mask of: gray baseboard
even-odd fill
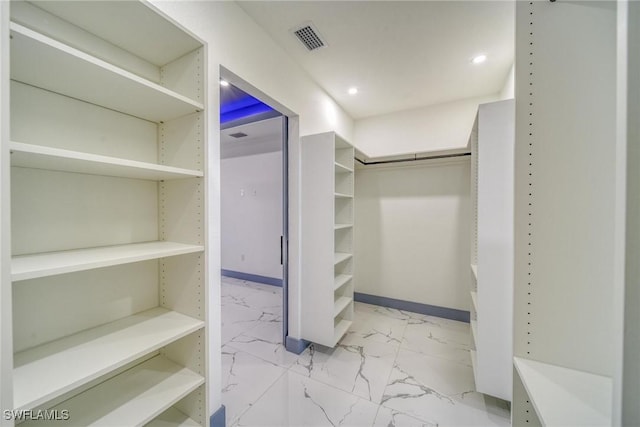
[[[417,313],[470,323],[470,312],[462,310],[443,307],[408,301],[373,295],[355,292],[354,297],[355,301]]]
[[[282,287],[283,283],[282,279],[274,278],[263,276],[246,273],[239,272],[230,270],[222,269],[221,272],[222,276],[228,277],[260,283],[269,285],[274,286]]]
[[[210,427],[226,427],[226,409],[224,405],[220,405],[222,406],[215,412],[210,416]]]

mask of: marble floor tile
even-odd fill
[[[361,310],[356,312],[352,324],[346,334],[357,336],[364,339],[399,346],[402,341],[402,337],[408,321],[371,310]]]
[[[372,427],[437,427],[437,424],[433,424],[426,421],[420,420],[409,415],[384,406],[380,406],[374,423]]]
[[[227,344],[233,347],[281,366],[288,368],[297,361],[299,356],[293,353],[287,352],[282,343],[283,339],[282,334],[282,322],[259,322],[254,328],[231,339]]]
[[[221,308],[222,336],[222,343],[224,344],[240,334],[248,332],[259,324],[264,323],[278,322],[281,319],[277,315],[256,310],[250,307],[236,304],[224,304]]]
[[[347,334],[334,349],[313,345],[306,349],[291,368],[293,371],[369,400],[376,403],[380,403],[397,351],[397,346],[365,339],[356,335]]]
[[[412,318],[411,313],[404,311],[392,308],[385,307],[359,302],[354,302],[354,311],[359,314],[376,314],[399,320],[403,320],[407,321]]]
[[[487,397],[474,391],[473,374],[472,369],[465,365],[440,358],[400,349],[381,403],[385,406],[432,424],[445,425],[502,426],[509,425],[509,410],[499,400]]]
[[[235,426],[267,427],[330,426],[338,426],[367,427],[372,426],[376,415],[378,405],[349,393],[334,388],[294,372],[288,371],[247,411],[239,418]]]
[[[261,397],[266,390],[281,376],[286,372],[284,368],[229,346],[222,346],[222,381],[223,385],[222,394],[222,402],[226,408],[227,425],[231,425],[236,419]]]
[[[401,344],[401,348],[451,360],[471,366],[471,362],[469,348],[469,344],[471,339],[470,335],[467,331],[454,329],[422,323],[409,323],[405,328]]]

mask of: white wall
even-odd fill
[[[449,153],[458,152],[468,152],[467,143],[479,104],[498,100],[498,94],[488,96],[461,100],[449,103],[430,106],[362,119],[355,122],[355,136],[354,145],[369,158],[392,156],[406,154],[437,152]]]
[[[211,365],[211,386],[209,392],[209,405],[213,412],[221,406],[221,353],[220,312],[214,308],[220,306],[219,275],[213,273],[220,271],[220,186],[218,165],[220,160],[219,141],[219,88],[217,84],[222,66],[260,90],[264,100],[284,113],[298,115],[298,120],[290,120],[289,173],[290,178],[289,211],[290,243],[289,252],[289,335],[300,338],[299,248],[298,241],[299,217],[299,143],[298,136],[335,130],[349,140],[353,137],[353,121],[268,35],[235,2],[195,1],[172,1],[150,0],[155,7],[208,43],[207,53],[209,90],[207,101],[208,108],[209,164],[215,167],[208,172],[210,177],[208,213],[210,217],[209,237],[210,277],[212,288],[207,297],[209,305],[215,309],[209,314],[210,330],[208,352]]]
[[[397,167],[379,167],[371,166],[356,170],[355,195],[355,290],[358,292],[468,311],[470,278],[469,264],[470,254],[470,166],[468,157],[461,160],[441,162],[433,161]]]
[[[499,99],[504,100],[508,99],[515,98],[515,63],[511,68],[499,96]]]
[[[282,231],[282,151],[248,156],[221,159],[221,225],[222,269],[282,279],[282,267],[280,263],[280,238]]]

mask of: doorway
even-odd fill
[[[271,323],[270,327],[280,323],[279,343],[283,348],[288,331],[288,117],[248,92],[245,84],[242,89],[225,79],[220,81],[220,114],[221,234],[222,254],[221,258],[223,283],[227,290],[233,289],[222,301],[241,306],[226,318],[223,306],[223,344],[232,340],[239,342],[251,340],[250,330],[265,321]],[[269,302],[276,294],[279,300],[278,306]],[[256,337],[264,342],[266,338]]]

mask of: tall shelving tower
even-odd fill
[[[516,112],[514,360],[513,425],[638,425],[640,325],[637,320],[638,288],[638,233],[639,227],[637,182],[639,93],[640,13],[636,2],[613,1],[543,2],[516,2]]]
[[[2,303],[1,405],[3,409],[67,411],[70,418],[55,425],[208,425],[208,410],[207,287],[207,200],[206,53],[205,44],[142,2],[14,2],[2,5],[3,48],[2,55],[2,100],[10,109],[2,115],[2,189],[2,266],[12,266],[3,275],[0,299]],[[25,420],[24,426],[41,425],[42,421]],[[3,418],[2,425],[11,425],[20,420]]]
[[[302,207],[301,242],[302,269],[301,273],[302,291],[302,337],[307,340],[333,348],[347,331],[353,319],[353,248],[354,188],[354,150],[353,146],[333,132],[301,137],[301,169]]]

